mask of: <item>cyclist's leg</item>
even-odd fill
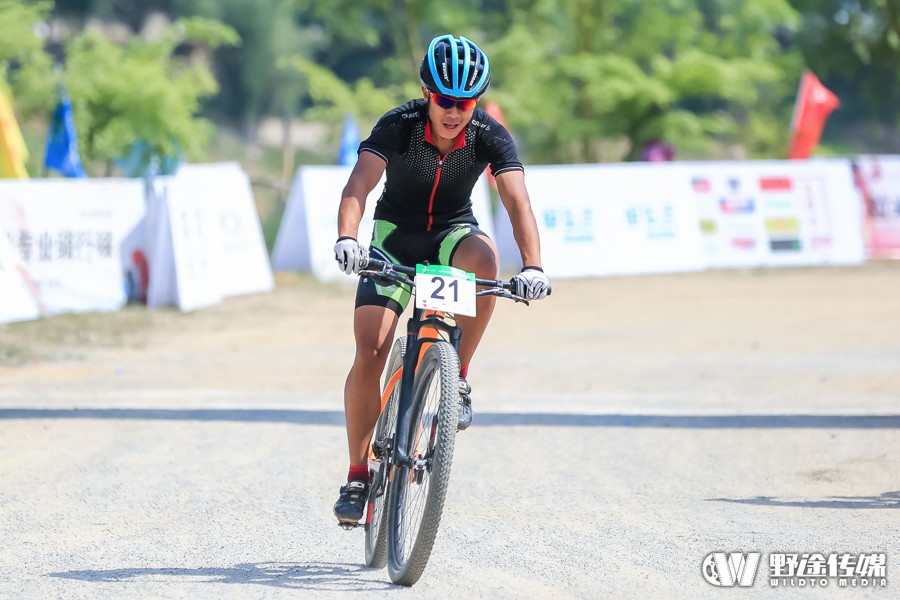
[[[356,345],[354,362],[346,381],[344,397],[346,425],[351,466],[367,465],[367,447],[380,411],[380,377],[393,342],[394,333],[398,320],[398,314],[389,308],[375,305],[365,305],[357,307],[354,314],[354,334]]]
[[[358,286],[354,319],[354,334],[356,346],[354,362],[345,384],[345,415],[351,468],[367,464],[368,445],[380,410],[380,377],[390,352],[399,315],[403,312],[410,299],[410,290],[405,286],[382,286],[370,278],[361,278]],[[396,225],[383,221],[376,221],[369,253],[372,258],[397,262],[399,258],[385,249],[385,243],[396,230]]]
[[[498,252],[493,242],[479,230],[475,229],[475,233],[464,236],[455,247],[450,257],[450,265],[476,274],[476,278],[493,279],[497,277],[499,261]],[[457,316],[457,320],[463,331],[459,352],[460,363],[464,368],[468,366],[483,336],[491,317],[496,300],[494,296],[483,296],[476,299],[476,317]]]

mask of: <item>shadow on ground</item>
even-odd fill
[[[627,427],[644,428],[737,429],[771,428],[872,429],[900,428],[900,415],[812,415],[796,414],[774,415],[631,415],[609,414],[523,413],[475,413],[474,425],[481,427],[533,426],[570,427]],[[31,419],[141,420],[182,421],[215,421],[273,423],[292,423],[306,425],[327,425],[344,427],[345,421],[343,411],[287,409],[152,409],[128,408],[54,409],[8,408],[0,410],[0,420]]]
[[[750,498],[712,498],[707,501],[746,504],[762,506],[808,508],[862,509],[900,509],[900,491],[882,493],[880,496],[832,496],[817,500],[780,498],[767,496],[758,496]]]
[[[86,570],[51,573],[52,577],[102,583],[118,582],[127,583],[154,581],[165,581],[169,578],[195,578],[206,583],[247,584],[264,585],[283,588],[328,591],[362,591],[385,590],[396,587],[388,581],[374,581],[363,576],[374,572],[359,565],[323,562],[319,563],[244,563],[229,567],[193,568],[131,568],[104,570]]]

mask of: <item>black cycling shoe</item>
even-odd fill
[[[464,378],[460,377],[459,382],[459,392],[460,396],[458,418],[457,430],[461,431],[466,429],[472,424],[473,414],[471,396],[471,387]]]
[[[368,483],[361,481],[355,480],[349,482],[340,488],[340,497],[334,505],[334,513],[338,520],[342,524],[357,524],[362,518],[365,511],[369,488]]]

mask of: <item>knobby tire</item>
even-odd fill
[[[438,529],[448,487],[458,419],[459,389],[459,360],[453,347],[445,342],[435,342],[426,352],[415,374],[411,415],[409,451],[412,458],[430,458],[430,467],[418,473],[408,467],[395,467],[388,498],[387,546],[389,576],[394,583],[410,587],[419,579],[428,562]]]
[[[387,565],[386,531],[387,520],[384,509],[389,487],[387,456],[382,456],[382,467],[376,472],[369,471],[372,484],[368,502],[365,529],[365,565],[371,568],[383,568]],[[398,380],[386,405],[377,420],[371,443],[382,442],[393,437],[396,424],[396,413],[400,390],[400,384]],[[394,373],[401,367],[406,348],[406,336],[395,339],[387,364],[382,389],[384,390]]]

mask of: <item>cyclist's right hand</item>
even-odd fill
[[[335,259],[340,270],[349,275],[358,273],[362,267],[366,254],[366,250],[359,244],[355,238],[347,236],[341,236],[337,241],[334,247]]]

